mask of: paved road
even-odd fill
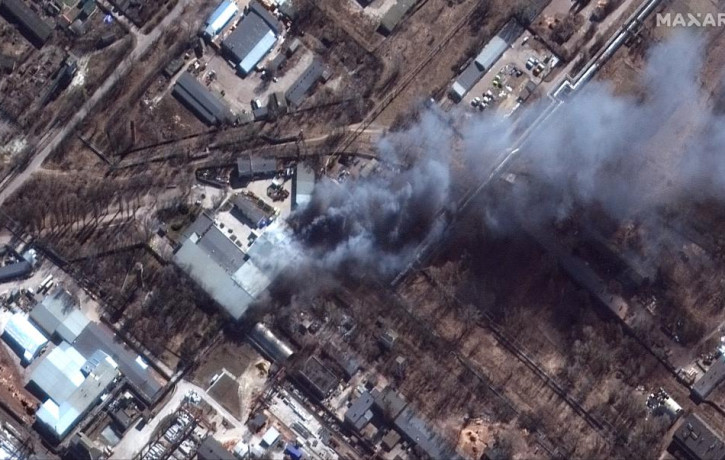
[[[0,206],[31,177],[34,172],[38,170],[50,154],[62,143],[109,92],[120,79],[125,77],[143,54],[156,42],[163,32],[181,15],[185,8],[193,0],[180,0],[175,7],[153,30],[150,34],[144,35],[134,30],[130,31],[135,36],[136,45],[132,52],[122,60],[114,72],[95,92],[63,127],[57,133],[42,144],[42,148],[35,153],[30,163],[23,171],[18,173],[8,182],[0,193]]]
[[[167,416],[172,414],[177,411],[186,395],[189,391],[194,391],[220,415],[224,417],[234,428],[241,431],[246,429],[243,423],[237,419],[212,398],[207,394],[205,390],[187,381],[181,380],[177,385],[171,398],[160,410],[155,417],[146,424],[143,429],[139,431],[135,427],[131,428],[121,440],[114,448],[114,452],[110,459],[129,459],[150,441],[151,436],[161,421]]]

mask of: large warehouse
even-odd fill
[[[179,78],[174,86],[173,93],[180,101],[183,104],[205,123],[209,125],[216,125],[225,123],[231,121],[232,115],[227,106],[211,92],[197,81],[191,73],[185,72]]]
[[[249,74],[262,59],[274,46],[281,28],[279,23],[258,1],[254,0],[249,5],[249,9],[247,13],[237,25],[236,29],[222,43],[222,49],[228,59],[235,63],[238,72],[243,76]]]
[[[203,33],[210,39],[217,35],[238,12],[238,6],[231,0],[224,0],[216,9],[205,23],[206,27]]]
[[[509,47],[523,32],[523,27],[518,24],[515,20],[511,20],[500,30],[498,34],[491,39],[473,61],[469,63],[450,88],[449,93],[450,97],[457,102],[461,100],[475,85],[494,65]]]
[[[38,366],[31,375],[29,386],[37,394],[46,399],[36,413],[36,422],[39,428],[52,439],[59,441],[63,439],[85,414],[95,406],[103,394],[118,376],[117,363],[106,354],[99,351],[87,360],[74,348],[66,342],[61,342]]]

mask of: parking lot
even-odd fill
[[[518,100],[528,83],[534,83],[528,87],[538,87],[545,78],[558,63],[558,59],[540,42],[526,30],[501,57],[496,63],[468,93],[460,103],[469,109],[482,111],[494,109],[505,115],[509,115],[521,104]],[[532,94],[529,98],[534,98],[536,94]],[[476,107],[471,104],[475,100]]]

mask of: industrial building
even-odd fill
[[[203,214],[191,225],[199,229],[188,236],[174,255],[174,261],[183,270],[207,292],[230,316],[236,320],[240,319],[254,299],[232,279],[232,275],[244,264],[244,254],[213,222],[207,215]]]
[[[514,20],[511,20],[488,42],[474,60],[468,64],[450,88],[449,95],[454,101],[459,102],[473,87],[494,65],[508,48],[523,32],[525,29]]]
[[[174,86],[173,93],[179,101],[195,114],[200,120],[209,125],[217,125],[227,123],[232,120],[232,114],[227,106],[209,90],[200,83],[189,72],[184,72],[179,78]]]
[[[721,355],[715,359],[704,375],[697,380],[691,389],[692,396],[697,400],[702,401],[706,399],[713,390],[725,380],[725,356]]]
[[[118,340],[112,330],[101,324],[90,322],[73,343],[73,347],[82,355],[90,360],[100,351],[113,358],[119,370],[136,393],[146,404],[153,404],[161,393],[162,385],[154,375],[152,370],[145,361],[122,342]]]
[[[0,282],[5,282],[24,277],[30,274],[36,262],[36,253],[34,249],[30,249],[24,252],[23,255],[18,254],[12,247],[5,245],[0,248],[0,255],[5,265],[0,266]]]
[[[397,0],[388,10],[381,19],[378,30],[385,35],[391,34],[397,25],[415,4],[417,0]]]
[[[100,401],[101,397],[118,376],[117,365],[112,358],[100,351],[87,360],[70,345],[64,342],[48,355],[31,374],[30,383],[32,389],[47,397],[36,413],[36,423],[40,431],[55,441],[61,441],[77,423]]]
[[[16,24],[23,35],[35,46],[39,48],[43,46],[52,36],[52,28],[45,22],[21,0],[0,0],[0,14],[9,22]]]
[[[294,210],[301,206],[305,206],[311,201],[313,192],[315,187],[315,173],[313,169],[307,165],[302,163],[298,163],[292,181],[291,191],[292,199],[291,208]]]
[[[32,269],[32,264],[25,260],[21,260],[16,262],[0,267],[0,282],[5,282],[24,277],[31,273]]]
[[[688,460],[725,460],[725,444],[721,435],[714,430],[696,414],[692,414],[684,419],[682,423],[674,433],[672,442],[668,448],[672,453],[676,453],[676,458],[684,458]]]
[[[249,335],[250,342],[265,356],[275,362],[280,363],[286,361],[292,356],[294,352],[290,346],[280,339],[266,326],[262,323],[257,323]]]
[[[255,180],[265,178],[274,177],[279,171],[276,158],[271,158],[246,155],[241,155],[237,161],[237,170],[236,172],[239,179],[247,181]]]
[[[5,326],[3,333],[3,338],[10,347],[20,356],[23,363],[28,364],[36,358],[47,344],[48,341],[41,331],[34,327],[22,313],[15,313],[10,317]]]
[[[43,301],[36,305],[30,313],[30,320],[35,324],[49,337],[54,337],[69,343],[73,343],[90,321],[80,310],[75,299],[65,289],[58,289],[51,295],[46,296]]]
[[[205,23],[204,35],[209,39],[211,39],[217,35],[229,22],[238,12],[238,8],[235,2],[231,0],[224,0],[211,15]]]
[[[286,228],[278,219],[265,230],[254,242],[246,253],[221,230],[208,215],[203,213],[184,231],[182,244],[176,251],[173,257],[174,262],[205,290],[233,319],[239,320],[254,300],[267,289],[279,272],[292,262],[289,254],[279,254],[279,248],[287,247],[289,236]]]
[[[274,46],[281,28],[279,23],[257,0],[252,0],[249,5],[247,14],[238,22],[236,28],[222,43],[222,49],[226,57],[234,63],[240,75],[245,76],[251,72],[262,59]]]
[[[356,431],[359,432],[372,420],[373,416],[372,408],[374,401],[373,397],[368,391],[364,391],[358,398],[354,400],[345,413],[344,417],[344,421]]]
[[[285,96],[290,105],[294,107],[299,107],[308,93],[321,78],[325,70],[324,65],[319,60],[315,59],[310,65],[298,78],[290,87],[287,91]]]
[[[271,222],[275,215],[274,210],[255,196],[242,193],[236,195],[231,199],[234,206],[231,212],[237,219],[248,226],[253,229],[257,229],[265,227]]]

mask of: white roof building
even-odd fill
[[[29,363],[36,358],[48,342],[47,338],[37,329],[30,323],[23,313],[16,313],[7,321],[3,334],[4,340],[15,349],[25,363]]]

